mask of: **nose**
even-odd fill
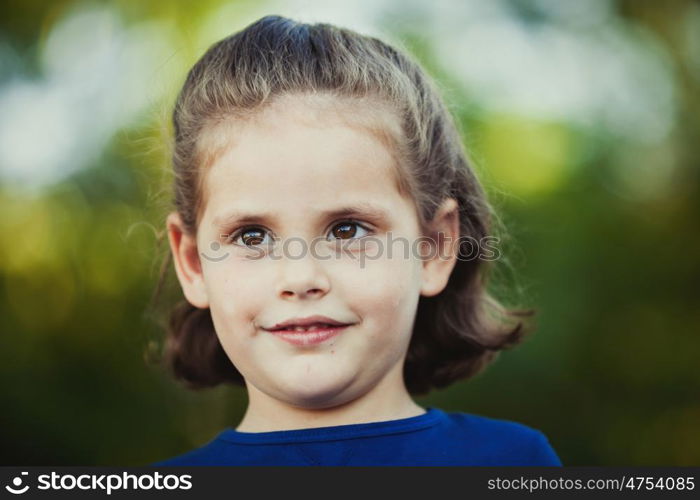
[[[296,299],[320,298],[326,295],[330,289],[330,281],[321,262],[312,256],[308,255],[301,256],[286,256],[280,259],[280,270],[278,282],[278,295],[285,300]]]

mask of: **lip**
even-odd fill
[[[311,331],[301,332],[282,330],[275,331],[267,330],[280,339],[297,346],[311,346],[321,344],[339,335],[352,325],[346,324],[344,325],[336,325],[322,328]]]
[[[348,326],[350,323],[344,323],[328,317],[320,315],[311,316],[300,318],[293,318],[276,324],[269,328],[265,328],[265,330],[273,332],[282,329],[295,326],[309,326],[315,324],[322,323],[330,325],[334,327]],[[298,333],[306,333],[304,332],[295,332]]]

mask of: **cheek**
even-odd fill
[[[269,292],[271,284],[266,276],[266,266],[259,262],[241,262],[233,259],[212,266],[205,272],[210,302],[210,309],[213,323],[220,342],[231,361],[245,377],[255,370],[257,327],[260,316],[269,300]]]
[[[262,309],[271,286],[265,272],[265,267],[253,262],[240,262],[233,259],[207,266],[204,272],[212,317],[219,334],[229,336],[233,331],[253,328],[253,322]]]
[[[347,266],[346,272],[347,277],[344,281],[344,290],[351,295],[347,297],[349,303],[360,309],[357,313],[369,315],[376,320],[402,327],[412,322],[420,291],[420,263],[413,259],[394,256],[390,259],[383,257],[373,260],[367,259],[362,266],[359,262]]]

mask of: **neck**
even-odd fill
[[[366,393],[348,402],[328,408],[312,409],[294,406],[269,396],[248,383],[249,402],[245,415],[236,430],[242,432],[263,432],[323,427],[393,420],[412,417],[425,413],[425,410],[414,402],[405,387],[401,368],[390,372],[376,386]]]

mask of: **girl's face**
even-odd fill
[[[185,233],[177,236],[178,218],[172,213],[169,224],[178,275],[188,300],[197,307],[210,307],[213,322],[223,348],[250,388],[277,400],[303,408],[327,408],[349,402],[378,387],[399,383],[420,294],[435,295],[443,289],[454,263],[450,260],[430,261],[420,259],[415,250],[421,232],[414,204],[399,193],[391,150],[368,129],[342,121],[338,113],[298,98],[284,97],[251,120],[220,126],[203,144],[220,144],[205,177],[205,204],[194,244],[199,258],[188,253]],[[349,325],[333,332],[282,334],[269,331],[277,324],[318,315]],[[388,252],[389,237],[395,241],[392,251]]]

